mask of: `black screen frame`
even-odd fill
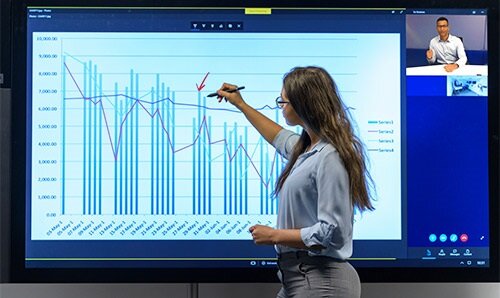
[[[34,269],[25,267],[24,259],[25,241],[25,202],[26,124],[26,37],[27,24],[24,12],[28,6],[129,7],[306,7],[329,7],[320,1],[289,1],[285,4],[278,1],[268,1],[264,3],[257,1],[220,1],[208,3],[201,1],[160,1],[148,0],[136,1],[98,0],[74,1],[42,0],[14,1],[12,9],[12,34],[13,38],[12,69],[13,100],[12,109],[12,135],[11,200],[11,265],[10,276],[12,282],[149,282],[278,282],[275,268],[215,268],[162,269],[158,268],[76,268],[69,269],[55,268]],[[498,58],[499,42],[494,37],[499,36],[499,2],[492,0],[482,0],[478,1],[462,0],[452,2],[443,0],[409,1],[382,1],[367,0],[363,1],[339,1],[329,4],[333,7],[359,8],[363,7],[384,8],[392,7],[433,8],[472,8],[483,7],[488,9],[488,61],[490,66],[489,81],[491,98],[488,103],[489,123],[489,171],[490,199],[489,203],[490,219],[490,268],[388,268],[384,267],[364,268],[357,268],[362,282],[492,282],[500,280],[499,213],[499,138],[500,116],[498,99],[499,95],[498,87],[500,67]]]

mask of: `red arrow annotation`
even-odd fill
[[[207,78],[209,74],[209,72],[207,72],[200,85],[196,84],[197,90],[200,91],[205,87],[205,84],[204,83]]]

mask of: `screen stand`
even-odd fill
[[[190,298],[198,298],[198,283],[190,283],[189,287],[188,296]]]

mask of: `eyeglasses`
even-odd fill
[[[276,106],[281,109],[284,108],[285,105],[289,103],[289,101],[285,101],[281,96],[278,96],[275,101],[276,102]]]

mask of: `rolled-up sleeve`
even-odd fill
[[[348,242],[352,241],[352,223],[353,209],[350,198],[349,180],[347,172],[336,151],[330,151],[321,162],[318,167],[316,173],[316,185],[318,197],[317,206],[317,223],[311,226],[302,228],[300,232],[303,241],[306,246],[312,248],[316,246],[320,246],[324,248],[330,248],[341,249]]]

